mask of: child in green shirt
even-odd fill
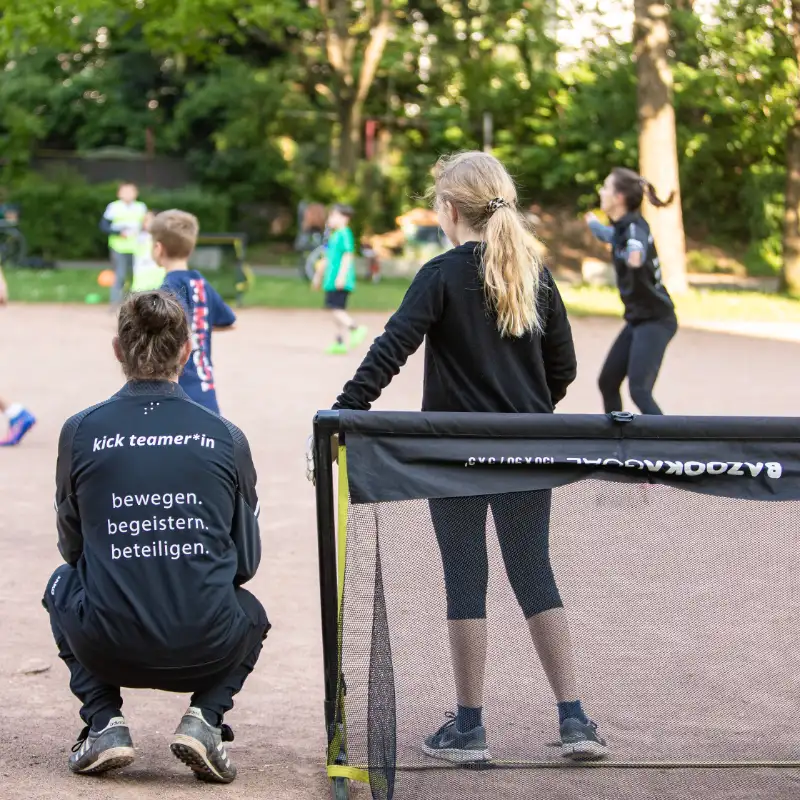
[[[358,326],[346,310],[350,293],[355,290],[356,277],[354,261],[354,253],[355,247],[353,234],[348,225],[354,213],[350,206],[336,205],[329,215],[328,226],[332,233],[327,243],[326,256],[321,263],[314,280],[315,289],[322,286],[325,296],[325,308],[332,310],[336,329],[336,339],[325,351],[330,354],[346,354],[350,348],[359,344],[364,340],[367,330],[365,326]]]

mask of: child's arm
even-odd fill
[[[0,305],[6,304],[8,300],[8,296],[7,285],[5,281],[4,275],[1,266],[0,269]]]
[[[613,235],[614,229],[610,226],[604,226],[593,213],[589,213],[584,217],[592,234],[600,241],[606,243],[611,243],[613,239]]]
[[[315,290],[321,288],[324,273],[327,263],[327,257],[324,256],[318,260],[315,270],[315,274],[312,281],[312,286]]]
[[[337,289],[341,290],[345,288],[348,272],[352,266],[353,258],[353,252],[345,252],[342,257],[337,274],[335,284]]]
[[[209,301],[210,321],[212,330],[216,330],[229,329],[233,327],[236,321],[236,316],[232,309],[228,306],[215,289],[206,281],[206,291]]]
[[[353,263],[355,247],[354,238],[351,229],[347,228],[343,231],[344,240],[343,247],[344,251],[342,255],[335,279],[335,285],[337,290],[341,290],[345,288],[350,271],[353,267]]]
[[[125,226],[120,223],[113,223],[111,216],[113,203],[109,203],[101,219],[99,227],[102,232],[109,235],[116,234],[124,236],[128,235],[125,229]]]
[[[417,351],[431,327],[440,319],[444,308],[444,286],[439,267],[430,261],[417,273],[400,306],[387,323],[383,334],[375,340],[354,377],[345,386],[333,408],[340,409],[369,410],[372,404],[405,364],[410,355]]]
[[[217,332],[221,332],[235,330],[237,326],[234,324],[224,326],[214,326],[211,331]]]
[[[56,470],[56,491],[55,502],[58,539],[58,548],[66,563],[76,566],[83,552],[83,541],[82,528],[76,493],[73,486],[73,451],[75,436],[80,425],[81,416],[74,416],[65,423],[60,434]]]

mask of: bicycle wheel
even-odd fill
[[[25,238],[19,230],[15,228],[9,228],[4,230],[0,229],[0,265],[4,267],[19,267],[24,266],[27,255],[27,243]]]
[[[301,276],[308,281],[312,281],[316,273],[319,261],[325,257],[325,245],[319,245],[306,256],[305,260],[301,262],[300,268]]]

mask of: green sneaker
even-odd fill
[[[348,346],[341,342],[334,342],[326,348],[325,353],[331,355],[342,355],[347,353],[349,349]]]
[[[350,332],[349,343],[350,347],[354,347],[362,343],[366,337],[368,330],[366,326],[360,326]]]

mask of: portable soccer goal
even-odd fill
[[[570,798],[798,798],[800,789],[800,420],[767,418],[647,417],[629,415],[513,415],[328,411],[314,418],[313,468],[316,489],[324,659],[328,773],[334,798],[371,796],[380,800]],[[526,575],[527,566],[499,545],[511,518],[522,537],[534,509],[549,525],[549,559],[570,625],[582,703],[609,746],[606,759],[578,764],[562,757],[555,700],[509,574]],[[487,637],[483,706],[489,759],[461,765],[430,756],[423,744],[456,708],[455,677],[449,637],[448,604],[461,590],[446,574],[441,535],[446,528],[451,538],[447,558],[484,559],[488,567],[486,602]],[[451,545],[462,526],[464,545],[454,556]]]

